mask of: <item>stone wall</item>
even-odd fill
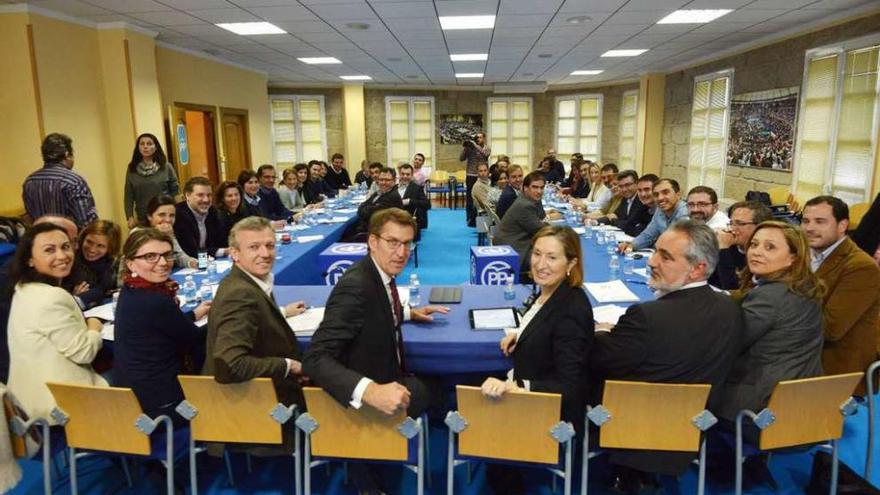
[[[322,158],[326,159],[338,152],[344,154],[345,150],[345,138],[343,129],[344,121],[344,111],[342,99],[342,90],[338,88],[267,88],[270,96],[279,94],[296,95],[324,95],[325,122],[328,156]],[[357,171],[359,166],[355,164],[348,167],[351,171]],[[317,158],[321,157],[311,157],[307,159]]]
[[[666,81],[664,124],[662,137],[663,147],[663,175],[678,179],[685,185],[687,168],[694,77],[725,69],[733,68],[733,95],[771,89],[801,86],[803,76],[805,52],[809,49],[862,36],[880,30],[880,15],[872,15],[752,50],[682,71],[667,74]],[[749,190],[765,190],[778,185],[792,185],[794,175],[790,172],[731,166],[726,169],[723,197],[742,199]]]

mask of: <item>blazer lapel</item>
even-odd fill
[[[379,296],[380,306],[383,315],[389,324],[389,328],[393,328],[394,324],[394,319],[391,308],[391,303],[388,297],[386,289],[379,272],[375,264],[370,256],[368,256],[362,261],[367,264],[367,271],[372,282],[375,290]]]
[[[851,240],[847,238],[823,261],[816,273],[819,278],[825,278],[829,276],[829,274],[838,270],[838,266],[846,260],[852,250],[853,244]]]
[[[567,298],[567,294],[571,291],[571,288],[564,284],[559,286],[555,292],[532,319],[520,335],[517,345],[522,344],[522,342],[538,332],[538,329],[542,328],[544,320],[550,315],[556,311],[558,306],[561,301]]]
[[[240,283],[247,284],[260,293],[264,301],[273,309],[272,313],[273,315],[286,323],[286,319],[282,313],[276,301],[275,301],[267,294],[260,287],[252,278],[241,269],[234,264],[230,277],[235,277]]]

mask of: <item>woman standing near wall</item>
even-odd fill
[[[179,192],[179,182],[173,167],[168,161],[159,141],[153,134],[145,133],[137,137],[132,157],[127,170],[124,189],[124,206],[129,228],[133,228],[139,224],[145,224],[147,220],[147,204],[155,197],[162,195],[176,196]]]

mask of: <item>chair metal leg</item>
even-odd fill
[[[190,486],[191,495],[198,495],[197,469],[196,460],[196,456],[195,441],[191,432],[189,436],[189,452],[188,450],[189,462]]]
[[[174,493],[174,451],[173,438],[174,434],[173,427],[171,420],[166,415],[165,419],[166,443],[166,475],[167,493],[170,495]]]
[[[572,451],[572,443],[570,438],[566,443],[565,452],[565,466],[564,489],[564,495],[571,495],[572,473],[572,458],[573,454]]]
[[[424,440],[425,452],[426,480],[426,484],[429,489],[432,485],[430,473],[430,469],[431,465],[430,460],[430,438],[428,424],[428,419],[427,414],[422,414],[422,421],[423,427],[422,431]]]
[[[420,429],[419,434],[417,456],[418,467],[416,472],[417,478],[417,495],[424,495],[424,480],[426,467],[425,464],[425,454],[424,431],[426,426],[420,419],[419,422]]]
[[[75,448],[69,446],[70,466],[70,477],[71,495],[77,495],[78,493],[77,466],[76,468],[76,453]]]
[[[246,469],[248,474],[252,474],[252,459],[249,453],[245,453],[246,465]]]
[[[346,487],[349,482],[348,467],[348,462],[343,462],[343,483]],[[331,472],[329,462],[325,466],[325,471],[328,477],[330,476]]]
[[[735,423],[736,429],[736,447],[735,470],[735,495],[742,495],[743,471],[743,438],[742,429],[744,416],[751,411],[741,411],[737,414]]]
[[[839,459],[838,455],[839,453],[838,440],[834,439],[836,440],[831,440],[832,450],[832,466],[831,475],[829,495],[836,495],[837,491],[839,468]]]
[[[43,450],[42,454],[43,460],[44,495],[52,495],[52,482],[50,472],[50,464],[52,463],[51,454],[51,435],[49,426],[47,421],[40,420],[43,437]]]
[[[302,491],[302,453],[300,441],[300,430],[294,426],[295,444],[294,458],[295,464],[295,495],[301,495]],[[198,495],[194,493],[193,495]]]
[[[556,474],[551,472],[551,491],[554,493],[558,492],[557,491],[557,476]]]
[[[229,451],[224,448],[224,463],[227,471],[228,483],[230,487],[234,486],[235,484],[232,467],[230,455]]]
[[[304,491],[305,495],[311,495],[311,465],[310,442],[310,434],[306,433],[305,436],[304,456],[303,460],[304,472]]]
[[[589,427],[590,423],[589,419],[585,417],[584,426],[584,435],[582,453],[583,457],[581,471],[581,495],[587,495],[588,491],[589,457]]]
[[[448,433],[448,441],[447,464],[447,495],[452,495],[454,486],[454,470],[455,466],[454,457],[454,437],[455,433],[450,429]]]
[[[122,467],[128,488],[133,488],[133,484],[127,458],[125,456],[121,456],[120,459]]]
[[[705,487],[706,465],[706,447],[707,441],[704,433],[704,436],[701,442],[699,458],[698,490],[698,495],[704,495]]]

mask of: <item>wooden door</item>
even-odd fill
[[[166,132],[168,139],[166,142],[170,143],[168,154],[169,159],[174,163],[181,187],[193,175],[190,171],[189,162],[188,156],[185,164],[181,154],[181,143],[179,139],[178,125],[183,125],[185,130],[186,123],[185,114],[185,109],[169,104],[168,109]],[[188,149],[188,135],[187,137],[187,151]]]
[[[190,178],[196,176],[207,177],[212,183],[217,184],[221,180],[218,166],[214,116],[214,112],[201,108],[184,104],[177,104],[168,107],[169,121],[168,131],[174,145],[173,158],[181,184]],[[186,142],[185,150],[181,143],[184,138]]]
[[[240,172],[252,168],[249,150],[248,130],[246,113],[230,113],[223,110],[221,119],[223,142],[223,163],[226,180],[236,180]]]

